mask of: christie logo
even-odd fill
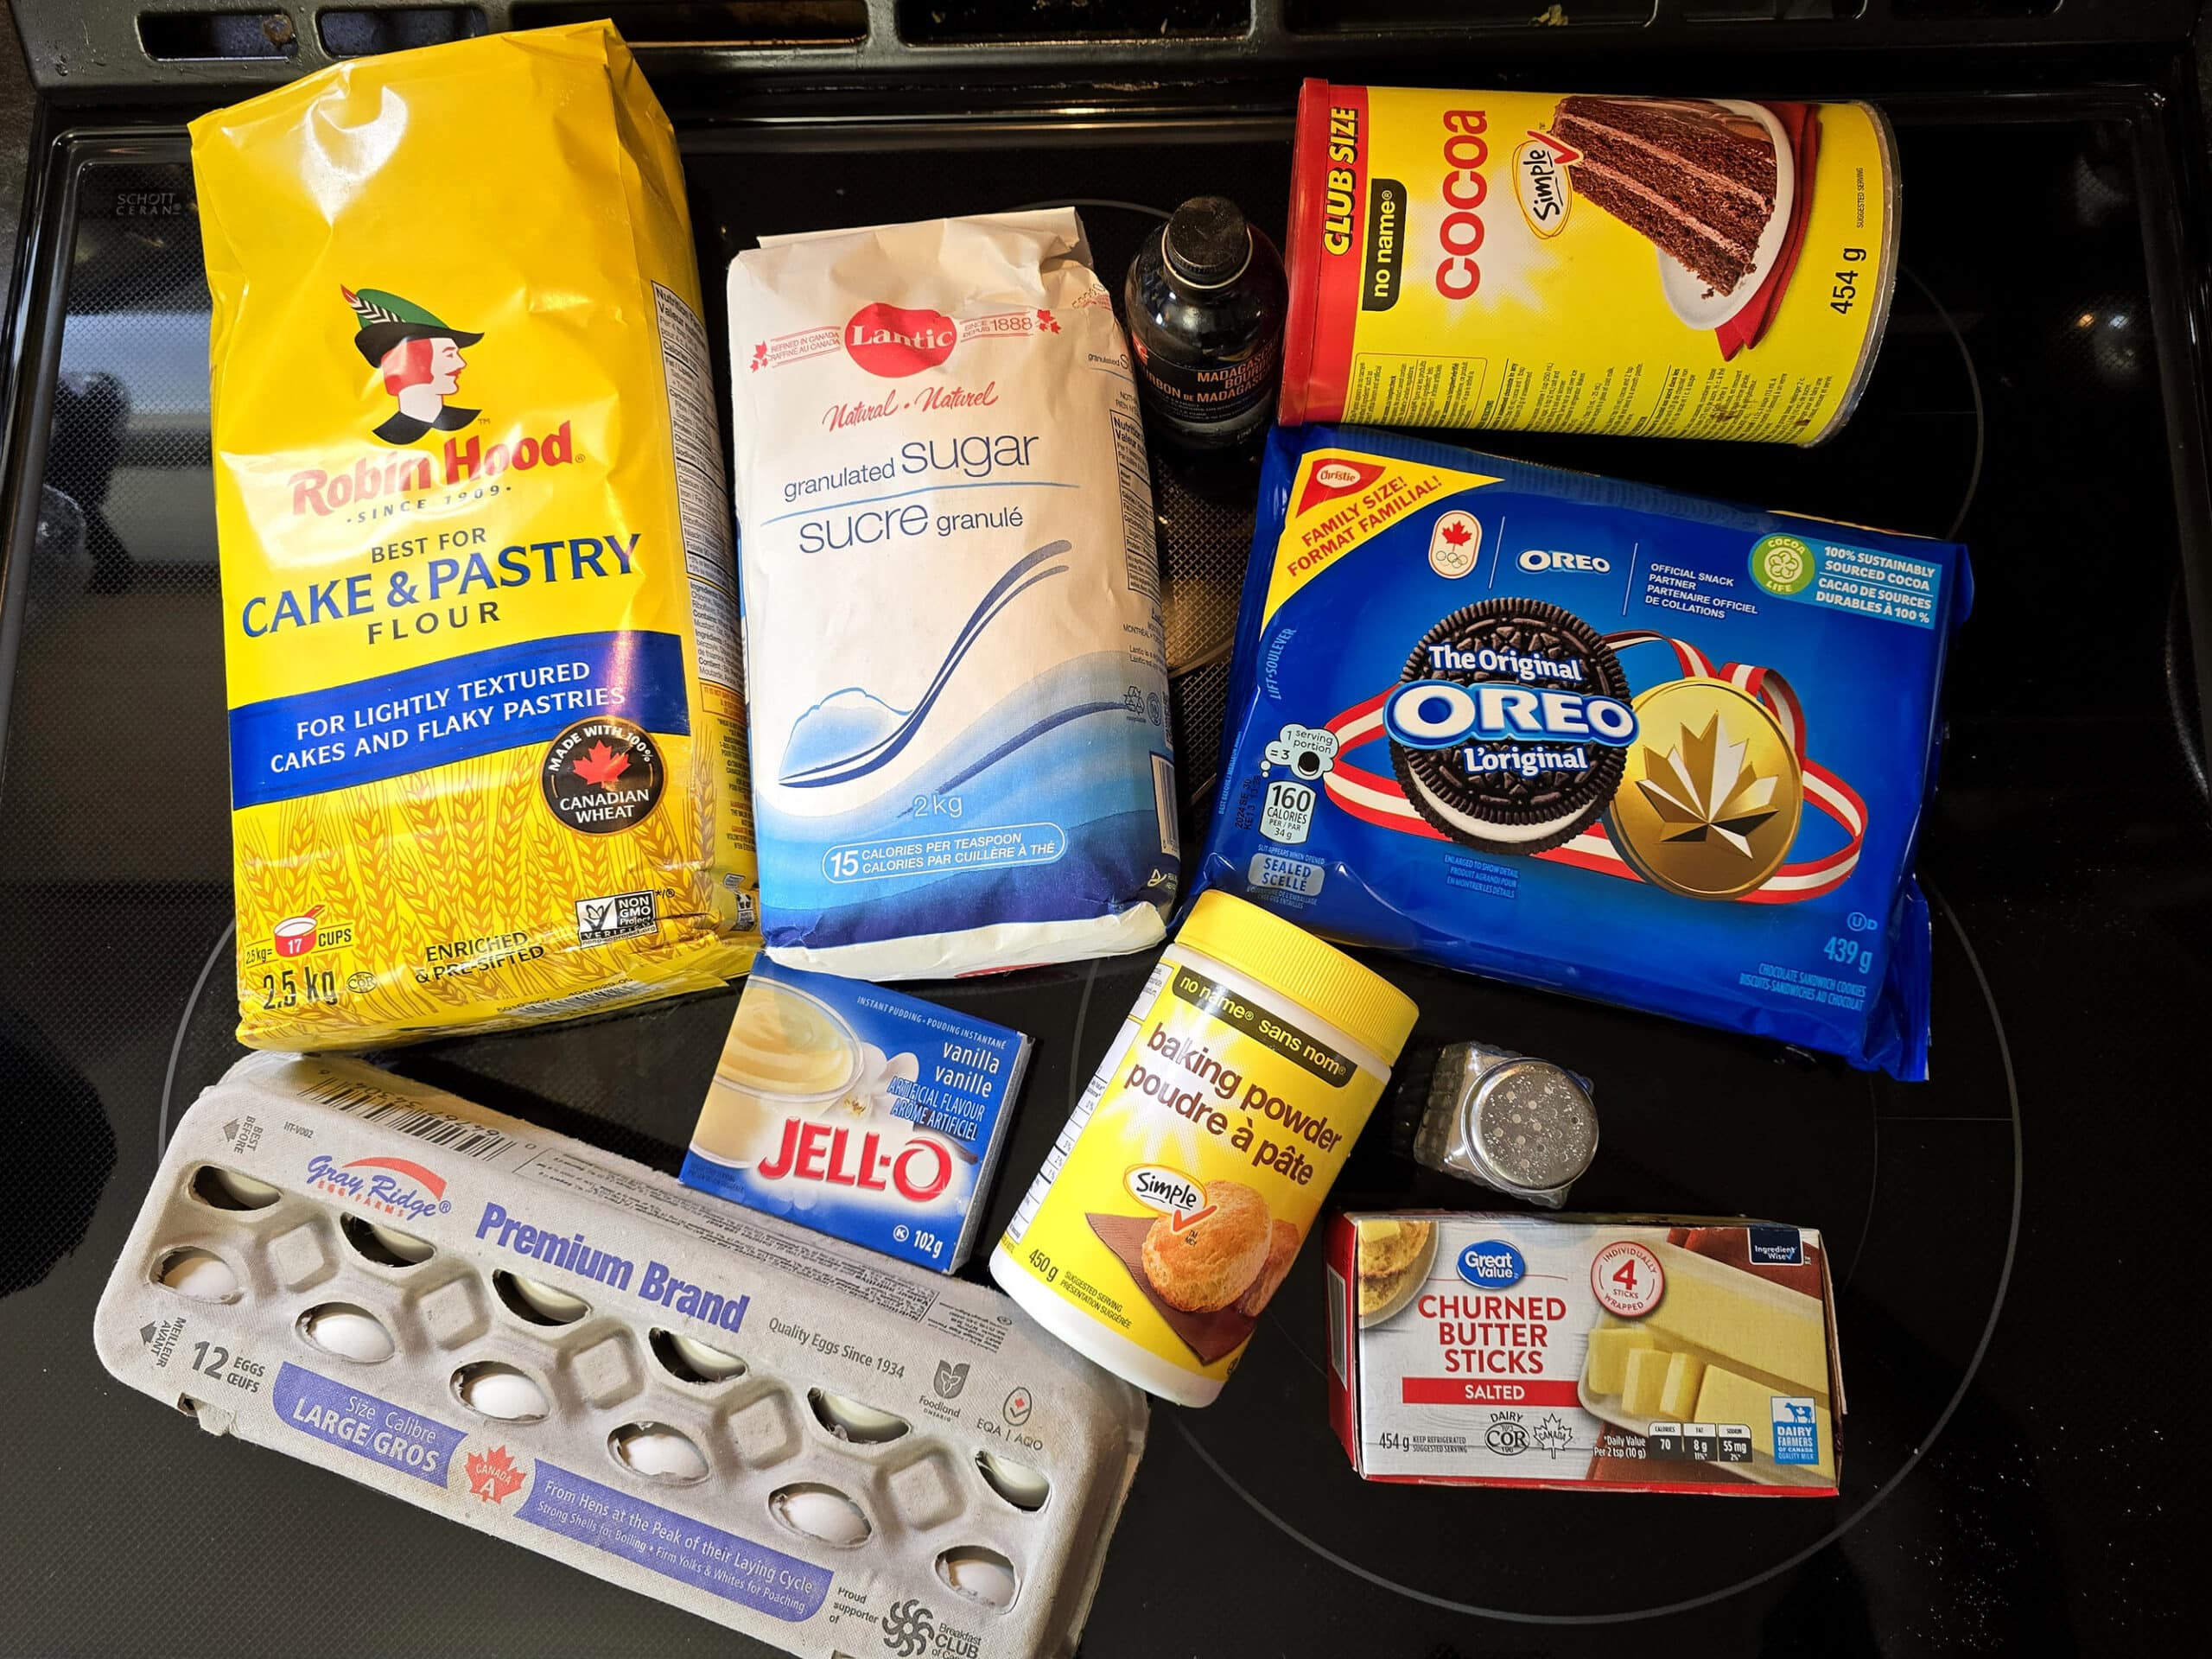
[[[1528,1271],[1524,1256],[1515,1246],[1503,1241],[1491,1240],[1470,1244],[1458,1257],[1458,1269],[1461,1276],[1471,1284],[1486,1288],[1505,1288],[1519,1281]]]
[[[902,378],[945,363],[958,340],[958,325],[942,313],[930,309],[912,309],[876,302],[862,307],[846,324],[843,342],[855,364],[872,373],[885,378]]]
[[[378,1156],[356,1160],[341,1166],[320,1153],[310,1159],[305,1173],[310,1185],[381,1213],[411,1221],[451,1210],[450,1201],[444,1197],[446,1184],[443,1178],[424,1166],[404,1159]]]

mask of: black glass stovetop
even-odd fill
[[[1216,1408],[1154,1407],[1150,1447],[1113,1545],[1082,1650],[1093,1656],[1691,1652],[2164,1649],[2190,1600],[2189,1368],[2203,1351],[2190,1219],[2208,1149],[2197,1053],[2212,928],[2212,846],[2179,586],[2182,541],[2164,393],[2189,365],[2171,308],[2172,200],[2150,100],[2056,94],[2026,105],[1903,99],[1904,270],[1880,365],[1853,423],[1821,450],[1499,436],[1504,453],[1971,543],[1980,605],[1954,658],[1947,767],[1923,854],[1936,916],[1935,1080],[1908,1087],[1765,1044],[1384,961],[1436,1040],[1474,1037],[1553,1058],[1594,1078],[1604,1143],[1575,1207],[1762,1216],[1820,1227],[1831,1249],[1849,1408],[1839,1500],[1788,1503],[1363,1484],[1325,1421],[1319,1264],[1307,1251]],[[28,359],[52,387],[16,652],[0,809],[0,1342],[12,1428],[0,1515],[0,1651],[751,1654],[745,1638],[264,1450],[213,1438],[106,1376],[92,1351],[91,1313],[176,1115],[232,1060],[224,704],[206,405],[207,306],[189,172],[175,129],[84,136],[59,156],[44,257],[63,261],[57,320]],[[1158,212],[1202,189],[1230,194],[1279,234],[1288,172],[1287,82],[1273,111],[1245,118],[1141,112],[899,126],[735,124],[686,127],[686,157],[711,313],[728,257],[758,233],[1077,199],[1110,283]],[[735,991],[582,1024],[394,1052],[395,1067],[667,1170],[679,1161]],[[1256,470],[1246,461],[1197,467],[1154,457],[1188,813],[1205,814]],[[1147,956],[918,989],[1039,1039],[983,1238],[1003,1225],[1150,965]],[[1478,1205],[1478,1191],[1398,1164],[1370,1134],[1337,1188],[1344,1203]]]

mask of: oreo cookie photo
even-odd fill
[[[1624,744],[1634,731],[1605,728],[1626,717],[1629,683],[1613,652],[1586,621],[1558,606],[1527,599],[1497,598],[1467,606],[1437,622],[1409,654],[1385,715],[1393,767],[1407,799],[1426,821],[1455,842],[1495,854],[1535,855],[1564,845],[1603,815],[1624,779]],[[1511,687],[1515,693],[1484,697],[1471,690],[1485,686]]]

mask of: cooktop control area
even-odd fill
[[[2206,779],[2186,582],[2212,582],[2190,493],[2202,491],[2198,343],[2188,335],[2192,162],[2179,106],[2149,92],[2044,83],[2032,95],[1885,87],[1876,63],[1818,92],[1877,100],[1894,124],[1904,203],[1887,332],[1850,422],[1820,447],[1493,433],[1432,435],[1528,461],[1969,545],[1977,594],[1947,670],[1936,791],[1917,860],[1933,917],[1930,1078],[1910,1084],[1791,1047],[1364,952],[1359,959],[1419,1004],[1417,1044],[1477,1041],[1545,1059],[1588,1086],[1602,1129],[1573,1211],[1775,1218],[1819,1232],[1842,1397],[1840,1494],[1788,1503],[1395,1484],[1355,1473],[1328,1414],[1347,1333],[1318,1236],[1249,1322],[1250,1346],[1217,1405],[1198,1411],[1160,1402],[1081,1639],[1085,1655],[1396,1654],[2004,1650],[2037,1641],[2102,1651],[2159,1650],[2178,1639],[2188,1583],[2190,1426],[2167,1383],[2202,1363],[2183,1215],[2208,1147],[2194,1037],[2212,931]],[[0,1649],[284,1654],[308,1641],[375,1651],[767,1652],[741,1636],[262,1449],[208,1436],[108,1376],[92,1345],[92,1313],[182,1112],[236,1061],[230,777],[207,385],[209,310],[198,200],[182,133],[166,119],[128,129],[58,124],[28,253],[32,280],[9,465],[23,525],[9,550],[4,771],[0,771],[0,1074],[15,1141],[0,1177],[0,1338],[19,1435],[0,1534],[17,1595]],[[695,120],[674,97],[720,417],[732,408],[722,276],[734,256],[774,234],[1072,202],[1109,290],[1179,202],[1218,194],[1280,245],[1290,215],[1291,79],[1228,111],[1178,96],[1084,99],[1079,113],[902,116],[806,102],[783,119]],[[737,1009],[738,987],[598,1019],[378,1051],[378,1065],[577,1141],[676,1173]],[[1214,810],[1233,633],[1261,479],[1254,445],[1198,458],[1156,441],[1148,462],[1185,853]],[[1157,950],[906,988],[1035,1039],[963,1277],[989,1283],[988,1257],[1154,969]],[[1381,1119],[1351,1148],[1330,1207],[1355,1212],[1514,1205],[1397,1153]],[[420,237],[526,157],[454,156],[455,196],[423,207]]]

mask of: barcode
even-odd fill
[[[1084,1090],[1007,1227],[1006,1236],[1008,1243],[1017,1243],[1024,1236],[1082,1135],[1096,1105],[1116,1077],[1121,1058],[1142,1019],[1173,969],[1171,963],[1158,962],[1135,1001],[1122,1029]]]
[[[634,979],[624,978],[609,986],[587,990],[557,998],[518,1005],[504,1011],[509,1015],[535,1018],[556,1017],[572,1014],[599,1005],[637,1001],[644,987]]]
[[[1173,766],[1168,758],[1156,753],[1151,755],[1155,808],[1161,854],[1166,857],[1179,859],[1179,838],[1178,831]]]
[[[302,1090],[304,1096],[357,1117],[422,1140],[448,1151],[476,1159],[493,1158],[517,1143],[515,1138],[487,1127],[458,1119],[372,1086],[333,1079]]]

